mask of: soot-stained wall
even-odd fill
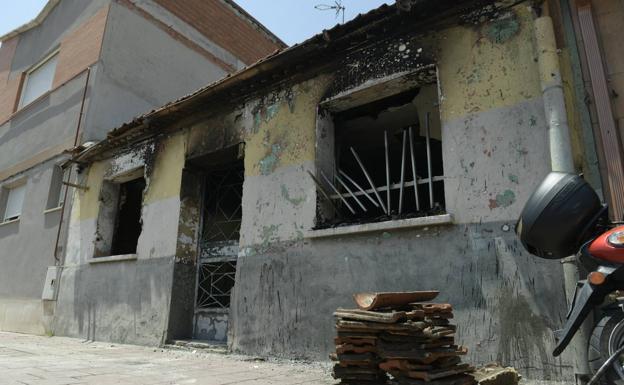
[[[319,76],[255,100],[231,115],[231,129],[222,132],[236,132],[246,143],[241,245],[230,322],[230,345],[234,350],[248,353],[325,359],[332,348],[333,310],[340,306],[353,306],[351,294],[361,291],[441,289],[441,300],[455,304],[459,340],[469,347],[469,362],[484,363],[492,360],[515,366],[530,378],[562,380],[568,375],[569,360],[550,357],[554,342],[551,331],[558,328],[566,310],[561,265],[537,260],[524,252],[513,233],[513,225],[527,197],[550,168],[547,132],[533,40],[533,17],[526,7],[518,7],[498,20],[482,24],[456,27],[430,34],[384,42],[368,52],[384,52],[381,60],[372,60],[366,55],[346,57],[343,67],[347,70]],[[415,59],[416,55],[433,59],[437,68],[447,211],[455,218],[450,225],[321,238],[313,236],[317,198],[315,185],[306,172],[315,170],[317,106],[324,97],[340,94],[337,85],[355,88],[373,78],[415,69],[427,59]]]
[[[232,108],[225,103],[179,122],[182,132],[155,150],[154,175],[147,175],[147,195],[153,198],[144,208],[143,224],[151,229],[139,239],[138,259],[100,270],[113,282],[141,277],[109,295],[116,299],[112,313],[127,321],[122,330],[145,327],[132,322],[127,314],[143,316],[169,311],[168,321],[160,314],[149,325],[149,338],[137,337],[126,341],[154,341],[159,334],[170,337],[188,331],[189,296],[192,283],[199,209],[193,197],[193,175],[182,172],[189,159],[241,143],[245,145],[241,236],[235,286],[230,313],[228,342],[233,350],[246,353],[325,360],[332,347],[334,309],[353,306],[351,295],[360,291],[441,290],[440,300],[454,304],[459,341],[469,347],[468,361],[479,364],[495,360],[517,368],[530,378],[567,379],[569,360],[550,357],[554,342],[551,331],[558,328],[566,310],[561,265],[534,259],[523,251],[512,228],[525,200],[550,167],[546,125],[533,40],[533,15],[522,5],[494,21],[455,27],[433,33],[385,39],[361,53],[338,58],[337,69],[274,89]],[[435,62],[438,87],[447,210],[454,220],[444,225],[396,229],[319,238],[314,229],[317,210],[317,190],[307,171],[315,172],[318,165],[317,144],[327,132],[320,129],[319,102],[379,78],[412,72]],[[73,245],[84,245],[72,253],[79,260],[89,257],[82,252],[91,248],[98,205],[97,194],[81,193],[79,208],[72,217]],[[59,320],[75,324],[89,317],[88,302],[78,305],[58,300],[65,316]],[[95,299],[97,289],[78,277],[87,267],[76,265],[63,287],[90,291]],[[96,192],[109,166],[106,160],[90,166],[88,182]],[[148,290],[148,301],[135,308],[128,292]],[[109,305],[104,301],[97,314],[105,313]],[[154,285],[157,274],[162,274],[161,285]]]

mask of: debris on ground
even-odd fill
[[[510,367],[503,367],[497,364],[490,364],[480,368],[471,374],[479,385],[515,385],[519,384],[521,377],[515,369]]]
[[[439,292],[425,292],[393,293],[363,293],[354,296],[359,309],[337,309],[335,313],[337,334],[335,340],[336,352],[330,356],[336,362],[333,372],[334,378],[340,379],[340,384],[377,384],[418,385],[422,384],[435,385],[469,385],[476,384],[475,378],[468,374],[475,370],[469,364],[461,364],[460,356],[467,353],[466,347],[455,345],[454,336],[457,327],[449,322],[453,317],[451,304],[424,302],[435,299]]]

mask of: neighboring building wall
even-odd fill
[[[49,323],[53,314],[53,304],[41,300],[47,267],[54,264],[53,253],[61,211],[57,209],[48,211],[46,205],[52,177],[53,166],[63,158],[54,158],[4,182],[26,181],[26,194],[20,220],[0,225],[0,240],[1,258],[3,267],[0,271],[0,330],[37,334],[43,334],[49,331]],[[24,240],[23,234],[29,235],[28,241]]]
[[[54,304],[42,300],[47,267],[55,265],[54,250],[61,213],[59,209],[46,213],[48,196],[52,182],[53,167],[67,157],[60,154],[73,146],[79,119],[79,113],[87,78],[84,66],[95,63],[98,59],[109,1],[95,0],[76,2],[63,1],[55,7],[41,25],[8,40],[0,50],[0,162],[0,185],[4,186],[16,180],[26,180],[26,195],[19,221],[0,225],[0,258],[5,267],[0,270],[0,330],[25,332],[43,334],[48,327]],[[15,112],[23,73],[58,47],[59,56],[52,90],[28,105]],[[58,253],[64,252],[62,242]],[[88,94],[84,104],[90,103]]]
[[[228,0],[155,0],[155,2],[197,29],[209,39],[222,47],[226,47],[229,51],[248,65],[253,63],[280,48],[284,48],[284,44],[240,9]]]
[[[103,139],[109,130],[137,116],[194,91],[201,86],[215,81],[223,77],[227,72],[202,54],[182,44],[151,20],[144,18],[135,8],[113,2],[111,6],[102,51],[102,56],[95,75],[96,80],[92,96],[93,100],[87,113],[85,130],[82,139],[86,141]]]

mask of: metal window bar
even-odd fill
[[[230,305],[230,296],[235,283],[236,261],[228,261],[226,262],[221,262],[203,263],[199,265],[198,290],[196,304],[196,309],[227,309]]]
[[[374,190],[370,189],[360,191],[354,191],[353,194],[358,197],[367,194],[372,194]],[[425,184],[429,184],[429,178],[419,178],[417,184],[420,185]],[[400,189],[401,183],[394,183],[390,185],[391,190]],[[439,182],[444,180],[444,176],[433,176],[433,182]],[[388,190],[387,186],[381,186],[376,188],[378,192],[384,192]],[[413,187],[415,182],[410,181],[404,183],[404,187]],[[333,194],[329,197],[334,200],[340,199],[340,196],[337,194]],[[342,197],[349,198],[351,194],[347,193],[340,194]]]
[[[361,206],[363,211],[367,211],[358,197],[365,196],[377,206],[375,201],[371,196],[376,196],[379,202],[386,213],[390,213],[390,191],[398,189],[400,192],[398,205],[400,214],[402,213],[404,196],[403,192],[405,188],[413,188],[415,197],[416,210],[420,211],[417,186],[424,184],[428,185],[429,199],[429,208],[433,209],[435,204],[433,193],[433,184],[444,180],[444,176],[432,176],[431,132],[430,123],[430,112],[425,113],[425,133],[427,167],[428,178],[419,178],[417,175],[413,143],[412,127],[410,127],[403,132],[401,168],[401,183],[390,183],[390,168],[388,154],[389,153],[388,146],[387,131],[384,132],[384,146],[386,165],[386,186],[374,186],[373,182],[367,172],[359,157],[352,147],[351,150],[366,176],[372,188],[364,189],[354,182],[347,174],[340,170],[341,175],[356,187],[356,191],[350,190],[343,180],[338,179],[339,184],[343,186],[348,192],[342,193],[338,192],[335,185],[323,175],[325,180],[332,188],[335,193],[331,195],[327,194],[330,200],[340,200],[347,204],[349,210],[353,213],[353,208],[345,202],[347,198],[352,198]],[[409,137],[410,160],[413,180],[405,182],[405,168],[406,146]],[[388,207],[383,207],[383,201],[379,195],[381,191],[386,193]],[[315,179],[315,181],[321,189],[320,181]]]
[[[202,244],[230,240],[238,240],[240,236],[240,228],[242,216],[242,187],[244,179],[244,171],[239,168],[235,167],[228,169],[210,173],[207,177],[206,185],[208,197],[204,211],[205,215],[204,226],[202,233]]]

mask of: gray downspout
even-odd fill
[[[567,117],[559,60],[552,19],[546,15],[535,20],[534,29],[543,100],[548,126],[551,161],[551,167],[553,171],[575,173],[570,134]],[[589,373],[587,358],[587,344],[591,326],[590,322],[586,321],[568,347],[571,354],[578,383],[581,376]],[[574,295],[579,277],[579,270],[574,258],[566,258],[563,263],[564,282],[568,303],[570,304]]]

